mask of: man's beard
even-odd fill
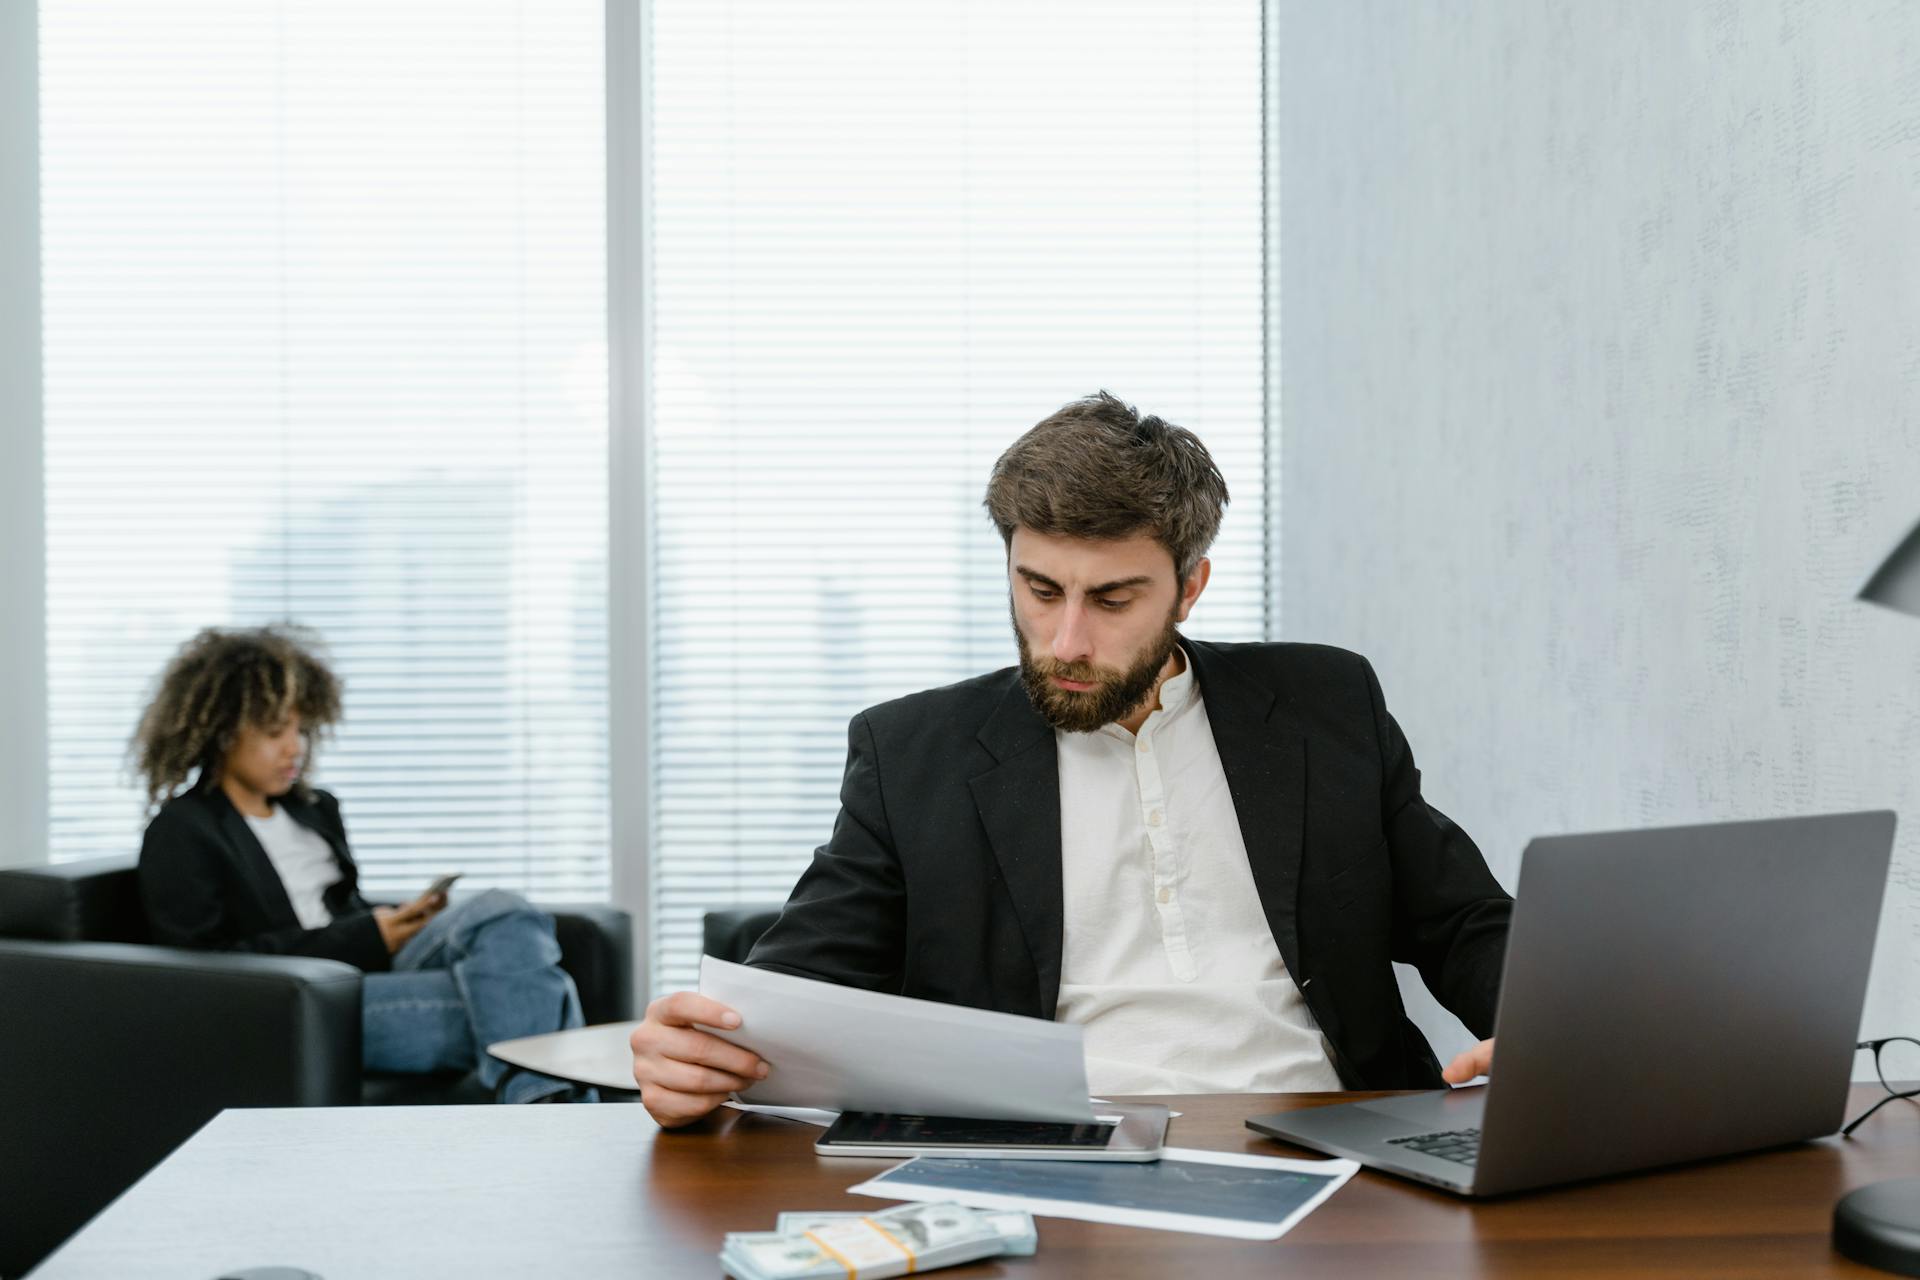
[[[1015,613],[1013,624],[1019,651],[1021,681],[1035,709],[1052,728],[1073,732],[1091,732],[1123,718],[1140,707],[1153,690],[1160,672],[1178,644],[1174,610],[1170,610],[1161,633],[1126,670],[1086,663],[1065,663],[1031,654]],[[1053,683],[1055,678],[1096,686],[1083,692],[1063,689]]]

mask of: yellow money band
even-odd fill
[[[862,1220],[901,1250],[908,1260],[908,1273],[913,1275],[917,1270],[917,1258],[912,1249],[904,1242],[895,1236],[880,1223],[872,1218],[863,1218]]]
[[[825,1240],[821,1238],[813,1231],[804,1232],[805,1237],[830,1256],[844,1267],[850,1280],[857,1280],[858,1272],[852,1262]]]

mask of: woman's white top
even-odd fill
[[[274,805],[271,815],[265,818],[243,815],[279,876],[302,928],[315,929],[329,925],[333,916],[324,904],[324,893],[343,877],[331,847],[322,836],[294,820],[281,805]]]

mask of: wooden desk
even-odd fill
[[[873,1208],[887,1203],[843,1191],[891,1162],[816,1158],[813,1127],[730,1111],[697,1130],[660,1133],[637,1105],[225,1111],[33,1273],[37,1280],[139,1275],[207,1279],[227,1268],[274,1263],[302,1266],[333,1280],[373,1277],[718,1277],[716,1254],[725,1230],[770,1229],[780,1209]],[[1832,1205],[1845,1190],[1879,1178],[1920,1174],[1920,1107],[1896,1102],[1847,1142],[1836,1139],[1685,1168],[1478,1203],[1365,1171],[1282,1241],[1262,1244],[1041,1218],[1039,1255],[954,1269],[953,1276],[1147,1277],[1616,1276],[1648,1277],[1880,1275],[1837,1258],[1828,1243]],[[1326,1095],[1177,1097],[1171,1140],[1181,1145],[1272,1154],[1302,1154],[1243,1129],[1245,1116],[1328,1100]],[[1880,1090],[1859,1086],[1854,1098],[1862,1106]]]

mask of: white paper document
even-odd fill
[[[777,1106],[748,1103],[730,1100],[724,1105],[735,1110],[824,1127],[831,1126],[838,1117],[840,1112],[814,1108]]]
[[[706,955],[702,960],[699,992],[735,1010],[743,1022],[738,1029],[702,1028],[756,1053],[770,1065],[769,1077],[738,1096],[741,1102],[779,1106],[1087,1124],[1094,1120],[1086,1078],[1082,1027],[866,991],[733,964]]]
[[[952,1202],[983,1209],[1021,1209],[1037,1215],[1259,1240],[1278,1239],[1347,1182],[1361,1166],[1350,1160],[1301,1160],[1168,1147],[1159,1161],[1147,1163],[1110,1163],[959,1158],[916,1158],[848,1189],[853,1193],[898,1200]]]

